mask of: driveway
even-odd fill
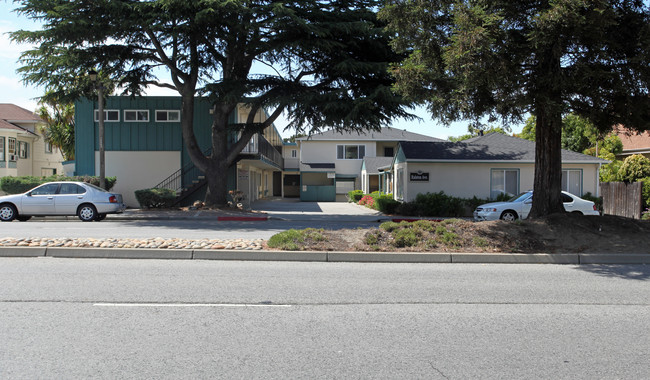
[[[251,206],[252,210],[268,214],[272,219],[293,220],[315,220],[322,219],[348,221],[368,221],[389,220],[381,212],[362,206],[353,203],[343,202],[302,202],[298,199],[294,198],[272,198],[255,201]]]

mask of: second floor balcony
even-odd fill
[[[239,154],[257,156],[258,159],[264,160],[281,170],[284,168],[284,164],[282,154],[260,134],[255,134],[251,139],[244,149]]]

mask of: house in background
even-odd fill
[[[63,157],[59,149],[52,147],[44,138],[39,129],[45,122],[35,113],[13,104],[2,103],[0,107],[0,177],[9,176],[48,176],[58,174],[63,174]]]
[[[533,189],[535,154],[535,142],[497,133],[493,133],[459,142],[401,142],[391,168],[394,181],[394,198],[403,201],[413,201],[419,193],[432,193],[442,191],[446,194],[463,198],[471,198],[496,199],[500,194],[513,195]],[[562,189],[580,197],[588,192],[597,196],[599,187],[599,167],[609,161],[598,158],[562,149]]]
[[[622,160],[632,155],[637,154],[650,158],[650,131],[646,131],[642,133],[638,134],[619,126],[614,131],[616,135],[620,138],[623,144],[623,150],[621,154],[617,155],[617,159]]]
[[[284,166],[282,174],[282,197],[291,198],[296,198],[300,197],[300,175],[299,171],[300,165],[300,157],[298,145],[296,142],[285,142],[283,145],[283,156]]]
[[[436,138],[389,127],[385,127],[378,131],[368,131],[364,133],[350,132],[341,133],[332,130],[296,139],[299,149],[300,164],[299,168],[300,178],[300,200],[305,201],[346,201],[347,192],[357,189],[365,189],[378,188],[378,174],[367,170],[375,171],[374,165],[371,169],[370,164],[366,165],[366,173],[368,177],[362,176],[362,167],[365,160],[382,157],[394,157],[399,141],[445,141]]]
[[[195,200],[204,200],[207,183],[203,174],[194,167],[182,139],[180,119],[181,113],[181,97],[134,97],[112,96],[107,99],[104,108],[106,177],[116,176],[117,180],[113,190],[122,194],[128,207],[140,207],[133,193],[137,190],[158,187],[170,188],[177,192],[180,204],[189,205]],[[269,127],[262,133],[255,135],[239,155],[236,163],[231,166],[225,179],[229,190],[240,190],[244,192],[244,205],[257,199],[281,193],[281,176],[283,165],[282,151],[283,147],[282,138],[274,127]],[[98,123],[99,117],[96,100],[83,99],[75,103],[76,139],[76,175],[99,175]],[[209,100],[202,98],[196,98],[194,114],[195,132],[200,147],[207,153],[211,148],[211,133],[212,119]],[[231,123],[237,123],[246,119],[248,109],[243,104],[231,116]],[[254,121],[261,122],[266,119],[266,114],[261,110]]]

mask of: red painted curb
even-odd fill
[[[217,217],[218,222],[219,221],[265,221],[269,218],[267,217],[248,217],[228,216],[221,216]]]

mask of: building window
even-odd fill
[[[365,145],[337,145],[337,159],[363,159],[365,156]]]
[[[158,122],[179,122],[180,120],[180,111],[178,110],[156,110],[155,117],[155,121]]]
[[[394,148],[392,147],[384,147],[384,157],[393,157],[394,155]]]
[[[50,142],[46,140],[45,143],[45,153],[52,153],[52,146]]]
[[[124,121],[127,122],[148,122],[149,120],[149,111],[147,110],[125,110],[124,113]]]
[[[29,158],[28,157],[28,143],[20,141],[19,144],[19,157],[23,159]]]
[[[291,150],[291,158],[297,158],[297,151],[298,150],[295,149]]]
[[[562,190],[566,191],[577,196],[582,196],[582,170],[562,170]]]
[[[336,194],[346,194],[351,191],[355,190],[355,180],[352,178],[345,178],[341,179],[336,179],[336,184],[335,186]]]
[[[119,110],[104,110],[104,121],[107,122],[118,122],[120,121],[119,114]],[[99,121],[99,111],[95,108],[94,115],[94,121],[97,122]]]
[[[519,169],[491,169],[491,188],[490,195],[491,199],[496,199],[500,196],[506,196],[510,197],[519,194]]]
[[[5,145],[5,139],[4,137],[0,137],[0,161],[5,161],[4,149]]]
[[[7,149],[8,159],[10,161],[16,161],[17,157],[16,156],[16,139],[14,138],[8,138],[8,145]]]

